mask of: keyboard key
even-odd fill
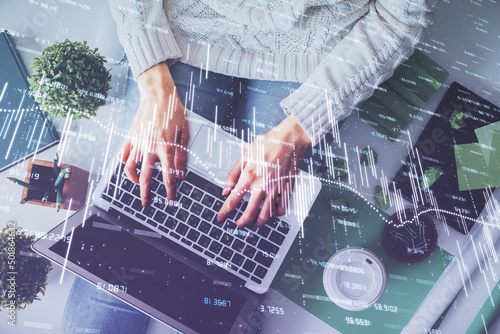
[[[193,188],[191,185],[185,182],[183,182],[179,188],[179,192],[188,196]]]
[[[165,186],[164,184],[160,184],[160,185],[157,191],[157,194],[163,198],[166,198],[167,195]]]
[[[227,217],[229,219],[234,220],[235,216],[236,216],[237,212],[238,211],[234,210],[232,211],[231,211]]]
[[[265,238],[267,238],[269,234],[271,231],[271,230],[268,226],[264,225],[265,226],[260,227],[257,233]]]
[[[164,199],[158,196],[154,196],[152,199],[152,202],[153,206],[161,210],[163,210],[165,208],[165,204]]]
[[[281,221],[278,226],[278,231],[286,235],[290,230],[291,228],[290,224],[289,224],[285,222]]]
[[[136,211],[128,207],[125,207],[124,210],[128,213],[132,215],[133,215],[137,212]]]
[[[160,179],[161,179],[161,170],[157,168],[154,168],[153,171],[153,178]]]
[[[200,252],[203,252],[203,248],[195,244],[194,243],[192,247],[196,250]]]
[[[150,205],[150,206],[144,208],[142,212],[145,215],[150,218],[155,214],[156,210],[155,208]]]
[[[198,241],[198,243],[201,247],[206,248],[208,247],[211,241],[211,239],[204,235],[202,235]]]
[[[211,227],[211,224],[207,223],[206,221],[202,221],[200,224],[200,227],[199,225],[198,230],[206,234],[208,233]]]
[[[191,207],[190,212],[196,215],[200,215],[203,210],[204,207],[201,204],[197,203],[193,203],[193,205]]]
[[[146,222],[150,225],[154,227],[157,227],[158,225],[158,224],[150,219],[147,219]]]
[[[230,233],[234,233],[237,228],[236,224],[234,222],[227,220],[223,228],[226,232]]]
[[[101,198],[102,198],[107,201],[110,202],[114,201],[113,200],[112,198],[103,193],[102,195],[101,193]]]
[[[182,242],[189,246],[193,245],[192,244],[192,242],[184,238],[182,238],[181,241]]]
[[[281,245],[286,237],[275,231],[273,231],[270,236],[269,239],[270,240],[278,245]]]
[[[157,189],[160,184],[157,180],[153,179],[151,181],[151,191],[156,192]]]
[[[242,203],[240,207],[239,206],[239,210],[243,212],[244,211],[245,211],[248,205],[248,203],[249,202],[245,201],[240,202]]]
[[[211,258],[215,258],[215,255],[212,253],[208,251],[206,251],[203,253]]]
[[[223,202],[218,200],[216,200],[212,207],[214,211],[219,212],[223,205]]]
[[[181,196],[183,197],[179,200],[179,205],[183,208],[187,210],[189,210],[190,207],[192,203],[192,200],[189,198],[185,196]]]
[[[215,214],[210,209],[206,208],[205,209],[202,214],[201,217],[206,220],[209,221],[211,221],[213,218]]]
[[[218,254],[222,248],[222,245],[216,241],[214,239],[210,245],[209,250],[216,254]]]
[[[212,237],[214,239],[218,240],[221,236],[223,232],[218,228],[214,226],[211,230],[210,233],[210,237]]]
[[[186,181],[192,184],[201,189],[208,191],[214,196],[222,200],[223,198],[221,194],[222,192],[222,188],[206,180],[200,176],[192,172],[188,172],[186,176]]]
[[[130,206],[134,199],[130,194],[126,193],[125,193],[120,200],[120,202],[126,205],[126,206]]]
[[[141,220],[144,221],[146,220],[146,217],[143,215],[139,213],[136,213],[135,216]]]
[[[172,231],[171,230],[170,235],[176,239],[180,239],[181,238],[180,235],[179,235],[176,233]]]
[[[165,212],[168,214],[174,216],[178,209],[178,206],[171,205],[167,205],[165,209]]]
[[[254,254],[255,256],[256,250],[256,249],[248,245],[247,245],[244,250],[243,253],[246,256],[250,258],[253,258]]]
[[[239,273],[248,278],[249,276],[250,278],[250,274],[242,270],[240,270]]]
[[[179,223],[175,231],[178,233],[183,236],[186,235],[186,234],[189,229],[190,228],[186,225],[182,223]]]
[[[216,216],[215,214],[212,220],[212,224],[221,228],[223,227],[224,223],[224,221],[219,222],[217,218],[217,214]]]
[[[268,226],[274,229],[278,226],[279,222],[279,219],[276,217],[273,216],[271,217],[270,218],[266,224]]]
[[[197,228],[200,222],[200,219],[197,217],[193,215],[190,215],[187,222],[188,224],[189,225],[194,228]]]
[[[256,265],[254,262],[248,259],[244,262],[243,269],[244,269],[250,273],[252,273]]]
[[[233,249],[238,252],[239,252],[243,251],[245,244],[245,243],[237,239],[233,242],[233,243],[231,247]]]
[[[176,219],[177,218],[182,221],[185,222],[187,219],[189,215],[190,214],[186,211],[182,209],[179,209],[176,215]]]
[[[235,221],[239,219],[242,215],[243,213],[239,211],[236,213],[236,215],[234,219]]]
[[[204,193],[201,190],[194,188],[190,196],[191,198],[197,202],[199,202],[202,198]]]
[[[257,247],[264,252],[266,252],[269,256],[269,254],[273,254],[276,255],[279,250],[279,247],[264,239],[261,239]]]
[[[220,238],[220,242],[227,246],[230,246],[234,238],[234,237],[227,233],[224,233],[221,239]]]
[[[168,232],[169,234],[169,230],[164,227],[160,225],[158,228],[162,231],[167,234]]]
[[[258,242],[260,238],[253,232],[249,232],[249,233],[246,239],[247,243],[248,243],[254,246],[257,245]]]
[[[177,220],[172,217],[168,217],[166,221],[165,222],[165,226],[169,228],[169,229],[173,229],[175,228],[177,224]]]
[[[242,255],[236,253],[231,260],[231,264],[232,263],[236,266],[240,267],[245,259]]]
[[[134,183],[132,183],[129,179],[125,178],[124,178],[122,183],[121,188],[127,191],[132,191],[130,190],[134,187]]]
[[[187,237],[188,239],[194,242],[196,242],[198,239],[200,235],[201,234],[197,231],[193,229],[192,229],[188,232]]]
[[[215,200],[213,197],[207,194],[206,193],[202,200],[202,204],[208,207],[212,207],[213,204]]]
[[[112,202],[112,204],[120,208],[123,208],[123,204],[122,204],[115,200],[115,201]]]
[[[153,218],[154,220],[160,224],[162,224],[164,223],[166,218],[167,218],[166,214],[162,213],[164,212],[157,211]]]
[[[263,282],[262,281],[254,276],[252,276],[251,279],[255,282],[259,284]]]
[[[221,257],[229,261],[232,256],[234,253],[235,252],[226,247],[224,247],[220,254]]]
[[[132,206],[133,209],[140,212],[141,211],[143,207],[141,201],[139,199],[135,199],[131,206]]]
[[[272,263],[273,259],[272,257],[267,256],[262,253],[262,251],[258,251],[256,256],[255,257],[255,261],[256,261],[265,267],[269,268]]]
[[[135,184],[133,189],[132,192],[135,196],[140,198],[140,185],[136,184]]]
[[[266,269],[263,267],[259,265],[255,270],[254,274],[258,277],[262,279],[264,278],[267,273],[267,269]]]

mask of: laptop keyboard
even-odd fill
[[[121,165],[111,179],[101,197],[137,220],[152,227],[162,235],[190,250],[245,280],[251,280],[260,284],[265,277],[269,268],[277,256],[279,249],[290,229],[289,224],[275,217],[271,217],[267,224],[259,228],[252,223],[243,228],[238,228],[234,222],[241,216],[247,205],[245,201],[240,202],[235,210],[222,222],[217,222],[217,214],[223,204],[225,198],[221,196],[222,188],[208,181],[191,171],[187,171],[185,181],[177,180],[177,200],[169,202],[166,197],[166,190],[162,180],[162,171],[154,169],[151,185],[151,199],[149,207],[143,207],[140,198],[140,187],[129,180],[122,171],[125,165]]]

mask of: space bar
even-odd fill
[[[224,201],[224,197],[222,195],[222,188],[203,178],[191,171],[188,171],[187,175],[186,176],[186,181],[205,191],[209,192],[212,195]]]

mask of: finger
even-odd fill
[[[281,216],[285,214],[287,209],[289,205],[289,201],[292,193],[295,181],[295,174],[291,174],[293,173],[289,171],[288,175],[284,176],[282,180],[283,180],[281,184],[280,195],[277,206],[273,213],[276,216]]]
[[[142,160],[142,166],[140,175],[139,180],[140,178],[140,190],[142,206],[144,207],[148,206],[149,202],[150,194],[151,182],[154,166],[156,160],[156,156],[153,154],[149,154]]]
[[[228,196],[223,204],[223,205],[219,211],[217,219],[220,222],[224,221],[227,217],[236,207],[242,199],[247,192],[243,187],[236,186],[232,191],[230,195]]]
[[[238,227],[243,227],[255,221],[258,215],[260,210],[260,206],[266,195],[266,194],[263,190],[259,190],[252,193],[249,201],[247,207],[240,218],[235,222]]]
[[[139,165],[140,157],[140,151],[134,148],[130,151],[130,153],[126,162],[124,170],[128,178],[134,183],[138,183],[139,181],[139,177],[136,170],[138,163]]]
[[[175,168],[179,177],[180,181],[185,179],[185,172],[187,160],[187,150],[186,148],[189,135],[187,132],[183,131],[181,134],[180,143],[176,148],[175,153]]]
[[[129,156],[132,149],[132,143],[131,139],[126,139],[120,151],[119,156],[120,161],[125,164],[127,161]]]
[[[245,154],[244,152],[239,158],[237,162],[233,167],[228,174],[225,185],[222,192],[222,196],[227,196],[230,192],[235,186],[237,184],[241,174],[245,166],[243,157]]]
[[[162,167],[162,172],[163,180],[167,193],[167,197],[169,201],[176,201],[176,186],[175,173],[172,172],[175,168],[174,164],[175,148],[174,146],[164,142],[162,142],[158,150],[158,155],[160,159]]]
[[[277,199],[279,198],[278,185],[273,183],[272,185],[272,190],[266,194],[261,210],[256,221],[255,226],[260,227],[264,225],[269,219],[276,206]]]

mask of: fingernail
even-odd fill
[[[226,196],[229,192],[229,188],[225,187],[227,188],[223,188],[222,195],[222,196]]]

